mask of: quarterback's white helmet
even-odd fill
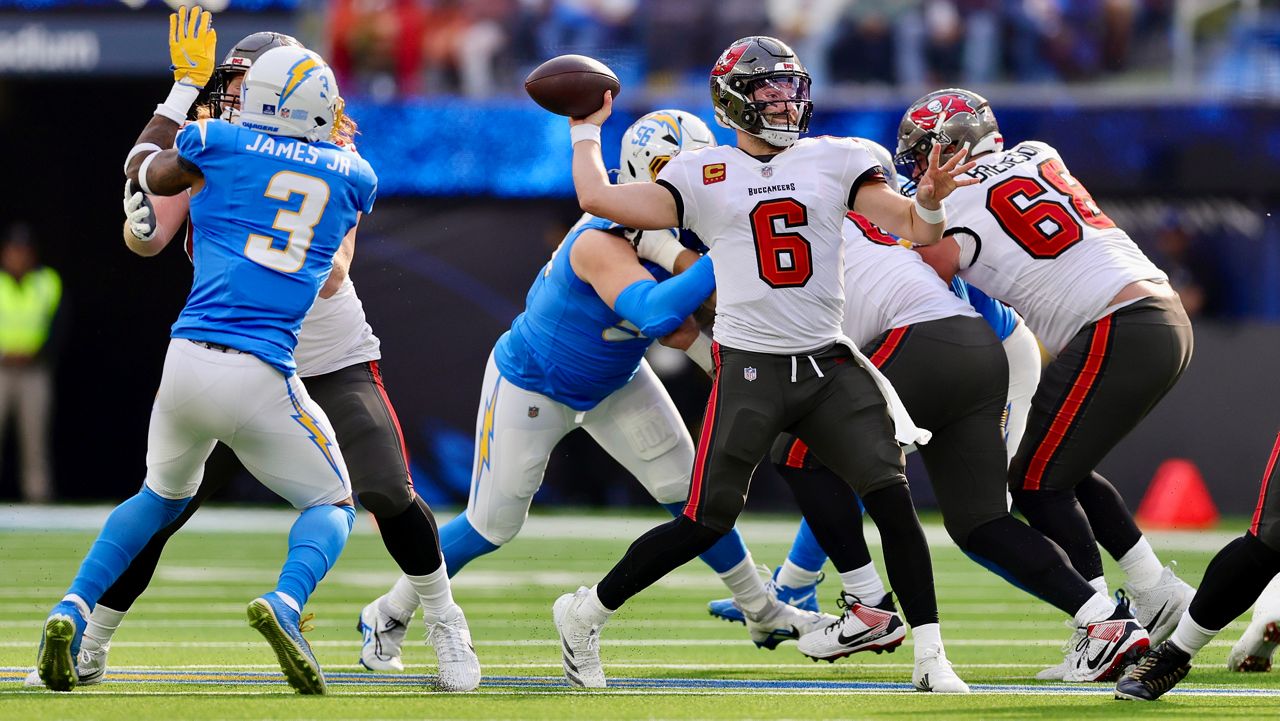
[[[343,104],[333,72],[319,55],[302,47],[287,46],[270,49],[256,60],[246,73],[242,88],[241,108],[238,123],[244,127],[274,135],[302,138],[311,141],[328,139],[341,116]]]
[[[681,110],[665,109],[652,112],[640,118],[625,131],[621,142],[619,183],[654,181],[662,169],[678,152],[716,145],[715,139],[709,127],[695,115]]]
[[[876,162],[882,166],[887,184],[896,192],[900,190],[901,183],[897,173],[893,155],[885,146],[866,138],[853,138],[866,148]]]

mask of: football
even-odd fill
[[[547,60],[532,71],[525,80],[525,88],[530,97],[546,110],[561,115],[578,118],[586,116],[601,108],[603,91],[610,90],[615,98],[620,93],[620,84],[615,74],[604,64],[592,58],[574,54],[566,54]]]

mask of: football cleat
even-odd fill
[[[912,677],[912,685],[918,691],[953,694],[965,694],[970,693],[969,687],[955,672],[941,647],[933,646],[921,652],[915,662]]]
[[[475,690],[481,681],[481,670],[467,622],[461,608],[455,604],[438,621],[427,625],[426,643],[434,648],[437,657],[438,667],[436,686],[438,690],[450,692],[462,692]]]
[[[79,655],[84,631],[88,622],[89,610],[83,601],[63,599],[53,608],[46,620],[38,652],[36,671],[44,686],[54,691],[70,691],[77,685],[79,678],[76,662]]]
[[[1260,617],[1256,613],[1250,624],[1232,649],[1228,657],[1227,666],[1229,670],[1244,672],[1268,672],[1272,666],[1272,657],[1280,641],[1280,618],[1275,615]]]
[[[606,688],[606,680],[599,654],[599,640],[603,621],[596,622],[582,606],[591,590],[581,586],[577,592],[560,596],[553,605],[553,618],[562,646],[562,663],[566,678],[573,685],[586,688]]]
[[[407,625],[412,617],[405,619],[396,618],[384,612],[381,605],[382,596],[365,606],[358,619],[356,629],[364,638],[359,662],[361,666],[373,671],[403,671],[404,667],[401,657],[401,651],[407,630]]]
[[[1126,583],[1116,594],[1117,600],[1126,597],[1132,605],[1136,620],[1146,629],[1153,645],[1157,645],[1165,640],[1171,635],[1194,596],[1195,590],[1175,575],[1176,562],[1171,562],[1169,566],[1163,569],[1160,579],[1152,588],[1139,590]]]
[[[855,596],[843,592],[836,604],[845,609],[843,615],[834,623],[801,636],[797,648],[805,655],[815,660],[834,661],[860,651],[893,652],[903,641],[906,635],[906,627],[893,602],[891,594],[887,594],[882,602],[876,606],[865,605]]]
[[[773,650],[783,641],[789,639],[798,639],[806,634],[820,630],[839,621],[836,616],[804,610],[775,599],[769,599],[769,605],[758,614],[744,613],[745,622],[751,638],[757,647]]]
[[[1133,700],[1154,701],[1186,677],[1191,669],[1191,656],[1167,640],[1152,649],[1139,660],[1136,666],[1123,675],[1117,682],[1114,697],[1118,700]]]
[[[1076,626],[1074,620],[1069,619],[1064,622],[1066,626],[1072,630],[1072,634],[1061,650],[1064,655],[1064,660],[1056,665],[1042,670],[1034,676],[1039,680],[1053,680],[1060,681],[1065,680],[1072,652],[1077,644],[1081,642],[1086,632],[1086,628]]]
[[[107,666],[107,655],[109,651],[109,645],[91,648],[91,640],[85,637],[76,660],[76,668],[78,676],[78,686],[85,686],[98,684],[103,681]],[[24,680],[24,686],[31,687],[45,687],[44,682],[40,679],[38,670],[32,670]]]
[[[255,599],[248,604],[247,615],[250,625],[261,633],[273,650],[289,685],[302,694],[326,694],[326,682],[322,671],[303,635],[304,624],[312,618],[311,613],[302,618],[273,592]]]
[[[776,580],[781,569],[780,565],[773,572],[772,579],[766,583],[766,589],[778,600],[806,611],[819,612],[816,590],[816,585],[824,580],[822,574],[814,584],[801,587],[791,587],[778,585]],[[730,622],[745,623],[745,617],[732,598],[712,600],[707,604],[710,615]]]
[[[1072,682],[1110,681],[1116,679],[1129,664],[1133,663],[1150,648],[1149,636],[1133,616],[1123,599],[1111,616],[1103,620],[1088,624],[1078,642],[1067,654],[1065,672],[1062,680]]]

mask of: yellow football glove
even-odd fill
[[[216,45],[217,35],[211,26],[212,14],[197,5],[189,10],[184,5],[175,13],[170,15],[169,48],[176,83],[204,89],[210,79],[215,67]]]

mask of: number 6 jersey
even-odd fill
[[[218,119],[189,124],[180,131],[174,144],[181,159],[200,169],[205,186],[190,199],[194,277],[186,305],[172,328],[171,337],[217,343],[250,353],[288,376],[296,370],[293,355],[298,329],[332,267],[332,256],[361,213],[371,211],[378,181],[370,165],[354,153],[332,144],[266,135]]]
[[[1004,151],[982,156],[967,176],[980,178],[980,184],[957,188],[945,202],[948,228],[945,234],[953,236],[960,245],[960,277],[1014,307],[1050,352],[1057,354],[1082,327],[1108,314],[1111,301],[1126,285],[1139,280],[1165,281],[1167,277],[1097,205],[1083,186],[1069,173],[1057,151],[1045,143],[1028,141]]]
[[[823,136],[801,139],[782,153],[760,160],[733,146],[708,147],[675,155],[656,180],[673,193],[682,226],[695,232],[711,250],[717,286],[715,341],[734,349],[774,354],[798,354],[827,346],[840,337],[844,304],[842,226],[860,186],[868,182],[883,182],[883,173],[874,159],[856,140]]]

